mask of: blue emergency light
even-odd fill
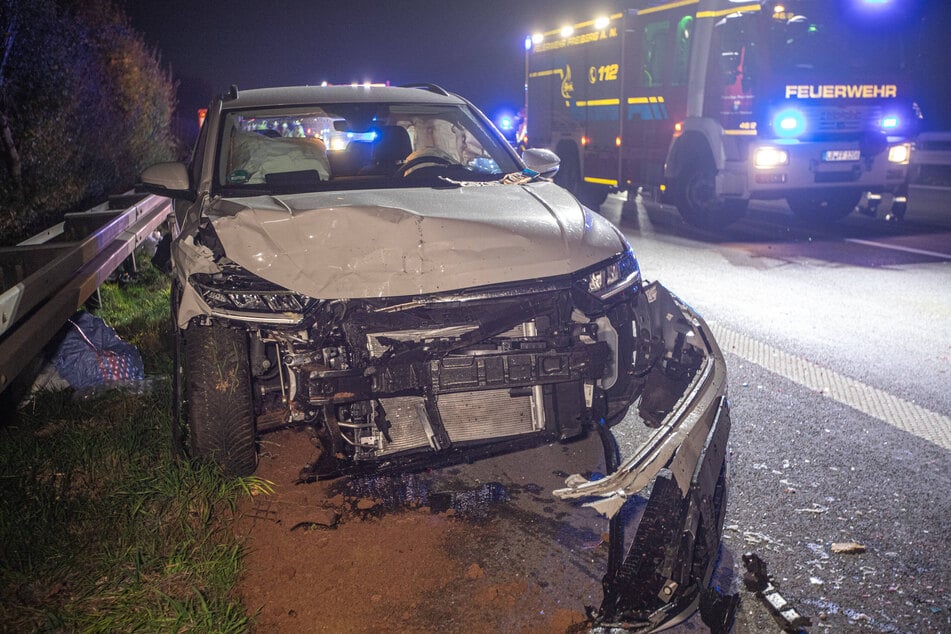
[[[881,126],[883,130],[894,130],[898,128],[899,124],[899,118],[896,116],[885,116],[881,122]]]
[[[856,4],[860,10],[864,9],[874,11],[879,10],[883,10],[893,4],[893,0],[858,0]]]
[[[773,126],[776,136],[782,138],[794,138],[803,134],[806,129],[806,119],[802,112],[793,108],[788,108],[780,111],[776,114],[773,120]]]

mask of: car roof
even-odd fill
[[[317,103],[388,102],[414,103],[461,104],[467,103],[458,96],[447,93],[439,87],[427,85],[419,87],[396,87],[376,85],[340,85],[338,86],[299,86],[238,90],[236,99],[226,100],[222,107],[227,109],[238,108],[249,108],[280,105],[303,105]]]

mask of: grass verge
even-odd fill
[[[253,478],[226,481],[215,468],[192,465],[176,458],[172,451],[169,374],[171,366],[168,324],[168,278],[146,265],[137,283],[121,288],[115,284],[104,285],[101,315],[124,339],[138,345],[149,375],[157,378],[142,393],[114,390],[77,400],[70,391],[39,393],[0,429],[0,628],[5,631],[161,631],[244,632],[252,625],[233,589],[239,575],[242,550],[231,526],[238,498],[268,489],[269,483]]]

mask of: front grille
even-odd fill
[[[386,412],[386,417],[391,425],[389,432],[392,442],[387,442],[380,438],[384,447],[380,454],[388,454],[415,448],[426,447],[430,445],[426,431],[421,419],[419,408],[426,406],[423,397],[394,397],[380,400]],[[380,432],[375,432],[377,436],[381,436]]]
[[[861,172],[857,170],[849,170],[847,171],[833,171],[819,172],[815,173],[814,183],[844,183],[857,181],[861,176]]]
[[[947,152],[951,150],[951,140],[946,140],[942,139],[940,140],[927,140],[918,142],[918,149],[925,151]]]
[[[912,176],[911,180],[912,184],[924,186],[945,187],[951,187],[951,165],[944,165],[924,164],[917,167]]]
[[[506,437],[534,431],[531,396],[511,396],[508,390],[488,390],[482,392],[447,394],[439,397],[439,408],[446,431],[453,442],[462,442],[497,437]]]
[[[543,427],[543,415],[540,407],[536,407],[532,396],[524,395],[512,396],[508,390],[484,390],[486,391],[439,395],[438,401],[439,412],[451,442],[463,442],[502,438],[529,433]],[[423,397],[396,397],[380,399],[390,425],[389,432],[392,442],[385,441],[379,431],[374,433],[378,436],[376,445],[383,448],[378,455],[387,455],[407,450],[432,447],[426,427],[425,404]]]
[[[805,108],[804,114],[813,133],[817,134],[834,133],[856,133],[876,129],[882,115],[882,108],[875,106],[815,106]]]
[[[381,358],[385,352],[390,350],[393,344],[421,343],[460,337],[476,329],[477,325],[469,324],[463,325],[454,325],[435,328],[406,330],[387,332],[368,333],[367,338],[368,350],[372,358]]]

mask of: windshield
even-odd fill
[[[219,191],[232,196],[334,189],[362,189],[375,187],[428,186],[456,181],[480,181],[497,180],[522,168],[501,140],[466,106],[435,104],[366,103],[360,102],[233,111],[225,112],[217,159],[216,186]]]
[[[872,71],[880,76],[906,72],[913,61],[908,44],[914,39],[908,37],[906,26],[912,26],[905,13],[887,3],[862,1],[850,3],[826,0],[790,0],[776,5],[765,13],[768,24],[767,42],[773,69],[780,72],[812,69],[848,72],[854,74]]]

